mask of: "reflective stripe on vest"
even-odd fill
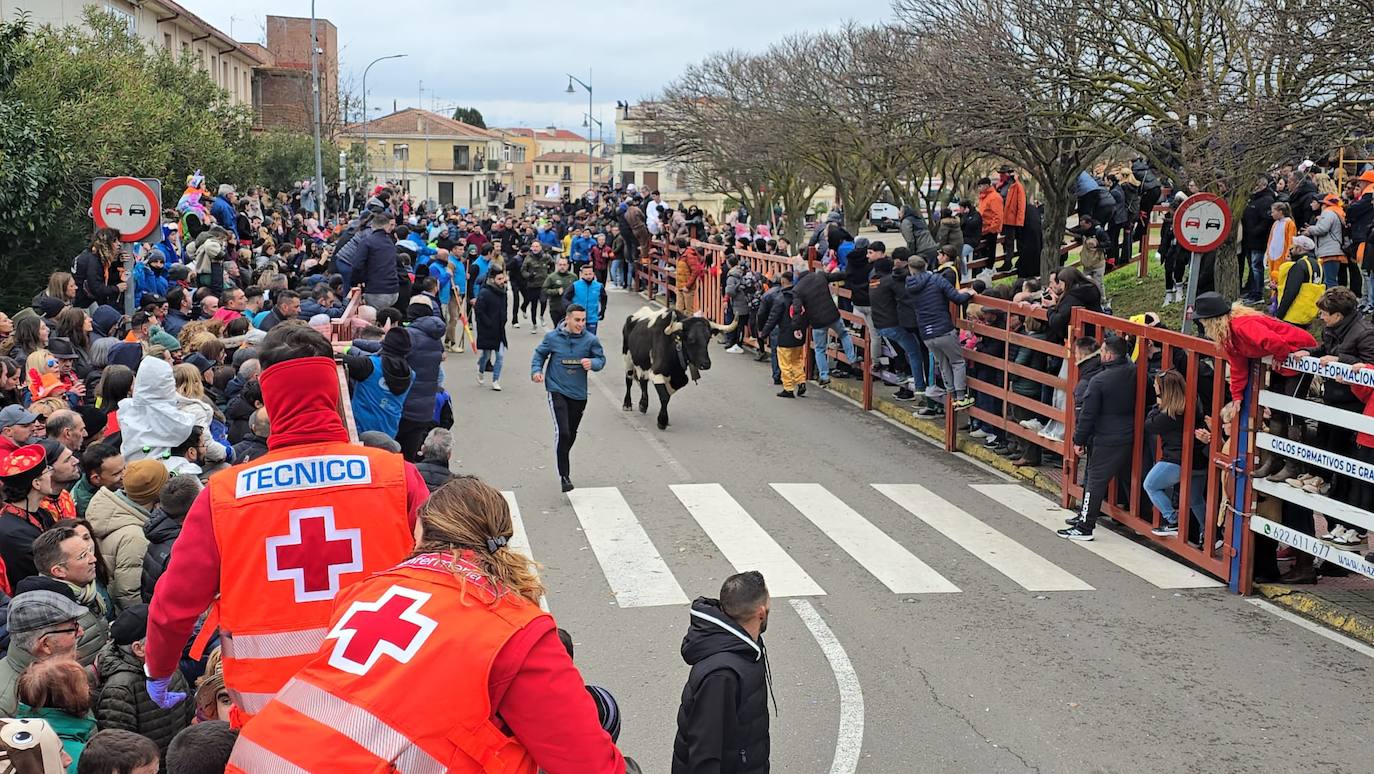
[[[275,693],[242,692],[226,686],[226,691],[234,703],[244,711],[251,715],[261,712],[276,695]]]
[[[280,702],[320,724],[332,727],[341,734],[383,760],[392,763],[401,774],[417,774],[440,773],[447,770],[445,765],[415,745],[402,733],[368,711],[301,679],[293,678],[277,696]]]
[[[234,745],[226,772],[242,772],[249,774],[260,772],[271,772],[275,774],[311,774],[311,773],[259,745],[251,739],[239,738]]]
[[[222,657],[241,660],[258,659],[270,659],[309,655],[317,653],[329,629],[321,628],[308,629],[267,634],[241,634],[223,633],[221,641]]]

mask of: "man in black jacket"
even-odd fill
[[[1273,221],[1270,211],[1275,199],[1269,176],[1262,173],[1257,179],[1242,214],[1242,242],[1241,247],[1243,259],[1242,270],[1248,265],[1249,276],[1243,287],[1245,303],[1254,303],[1261,300],[1266,276],[1265,261],[1265,252]]]
[[[872,262],[872,275],[877,284],[870,290],[872,323],[877,334],[901,349],[907,360],[912,381],[910,385],[904,384],[894,397],[899,400],[914,400],[917,394],[925,391],[924,362],[924,353],[915,333],[902,324],[903,312],[911,319],[911,327],[915,328],[915,314],[906,297],[905,276],[898,276],[893,273],[895,259],[884,257]],[[904,265],[910,251],[906,248],[898,248],[894,252],[894,257],[900,255]]]
[[[794,289],[794,298],[804,306],[807,321],[812,331],[818,382],[823,388],[830,383],[830,366],[827,354],[827,330],[834,330],[848,362],[856,363],[856,353],[847,329],[843,323],[831,292],[830,281],[845,279],[842,272],[829,273],[819,270],[804,271],[797,277]],[[798,257],[799,267],[805,267],[804,261]]]
[[[781,385],[782,381],[777,349],[777,326],[765,331],[765,326],[769,320],[783,311],[777,305],[790,302],[792,296],[793,272],[784,270],[775,277],[773,286],[763,294],[758,307],[754,312],[753,329],[758,332],[760,344],[766,340],[771,362],[772,377],[774,385]],[[784,289],[787,293],[787,299],[783,297]]]
[[[350,277],[354,285],[363,287],[365,303],[379,310],[394,306],[397,302],[400,290],[398,271],[396,240],[392,233],[395,226],[394,217],[386,213],[374,215],[371,222],[372,230],[359,238],[363,240],[354,258]]]
[[[1087,459],[1083,504],[1079,515],[1067,529],[1059,530],[1058,535],[1072,540],[1091,541],[1098,516],[1110,483],[1114,478],[1129,482],[1135,445],[1134,425],[1137,371],[1129,356],[1130,345],[1123,337],[1109,336],[1104,343],[1100,356],[1102,367],[1089,383],[1073,437],[1074,453]]]
[[[769,771],[768,673],[766,652],[762,639],[768,623],[770,599],[763,576],[755,570],[730,576],[722,584],[719,601],[702,597],[693,602],[689,627],[680,652],[692,669],[682,694],[673,753],[672,774],[691,774],[708,771],[749,773]]]

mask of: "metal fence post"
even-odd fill
[[[1251,430],[1251,416],[1254,410],[1256,394],[1262,384],[1263,374],[1258,363],[1252,365],[1247,387],[1237,419],[1238,425],[1233,435],[1235,456],[1235,480],[1228,526],[1227,546],[1231,551],[1228,587],[1234,593],[1249,593],[1251,584],[1250,572],[1253,541],[1248,534],[1249,503],[1252,495],[1250,469],[1254,456],[1253,446],[1254,435]]]

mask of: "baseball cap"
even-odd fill
[[[119,615],[109,628],[112,641],[118,646],[126,646],[144,639],[147,635],[149,608],[147,604],[141,603],[125,609]]]
[[[33,422],[38,418],[37,415],[28,411],[18,404],[12,404],[0,410],[0,429],[14,425],[25,424],[29,424]]]
[[[55,591],[41,589],[19,593],[11,600],[7,620],[10,633],[20,633],[34,631],[77,619],[87,612],[85,608],[70,598]]]

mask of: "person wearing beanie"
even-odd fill
[[[174,542],[180,534],[185,516],[202,488],[197,478],[186,476],[176,476],[168,479],[162,487],[158,496],[158,502],[143,530],[149,546],[143,558],[140,583],[141,597],[144,602],[151,601],[156,585],[170,562]]]
[[[159,493],[169,476],[167,469],[160,460],[140,460],[128,464],[125,471],[123,492],[103,488],[92,498],[87,510],[87,518],[90,522],[110,579],[109,592],[118,607],[122,609],[141,602],[142,563],[149,544],[143,529],[151,516],[150,509],[157,504]]]
[[[353,393],[351,403],[358,432],[379,431],[393,438],[397,433],[405,401],[415,380],[415,374],[407,359],[411,349],[411,339],[405,328],[395,327],[383,334],[380,350],[374,354],[363,351],[345,353],[344,359]]]
[[[213,720],[194,724],[181,732],[175,737],[167,751],[165,760],[167,774],[221,774],[226,769],[234,746],[240,733],[227,722],[220,720]]]
[[[144,666],[145,644],[148,629],[149,609],[147,604],[138,603],[124,610],[110,627],[111,640],[98,661],[98,670],[105,680],[95,707],[95,715],[101,729],[121,729],[145,736],[157,746],[161,756],[165,756],[170,743],[179,732],[191,724],[193,707],[188,701],[167,709],[158,706],[149,695],[145,685]],[[179,671],[173,673],[170,685],[172,690],[189,691],[189,685]]]
[[[34,589],[17,593],[10,602],[7,618],[10,642],[6,655],[0,662],[0,716],[12,717],[17,709],[17,686],[19,677],[31,664],[53,658],[75,659],[81,630],[77,620],[87,611],[71,597],[70,592],[65,593],[40,586]]]

